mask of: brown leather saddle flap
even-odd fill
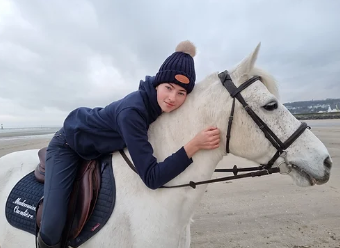
[[[41,149],[38,152],[38,156],[40,161],[36,168],[34,172],[35,176],[38,181],[39,182],[44,183],[45,175],[45,170],[46,152],[47,148],[46,147]]]
[[[96,160],[82,160],[80,164],[74,184],[70,199],[68,206],[68,215],[67,222],[65,228],[69,229],[68,234],[68,239],[73,239],[77,237],[81,231],[89,217],[90,217],[94,209],[98,197],[101,181],[100,163]],[[45,172],[45,164],[43,159],[46,158],[46,148],[42,148],[38,153],[40,159],[40,163],[36,166],[35,175],[38,181],[44,183],[44,173],[42,174],[41,172]],[[43,205],[43,201],[41,201],[38,207],[37,211],[37,215],[36,219],[38,227],[40,227]]]
[[[97,161],[92,160],[90,161],[84,161],[80,169],[82,170],[78,175],[75,183],[75,187],[78,187],[78,190],[73,190],[70,200],[70,206],[74,206],[71,204],[75,204],[75,209],[73,212],[69,207],[68,211],[68,215],[71,221],[73,217],[72,225],[68,236],[72,239],[76,238],[79,234],[84,226],[87,220],[91,215],[94,209],[97,199],[99,193],[101,177],[100,172],[100,167]],[[71,213],[74,212],[74,214]]]

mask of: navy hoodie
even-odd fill
[[[102,109],[98,107],[93,109],[82,107],[76,109],[69,114],[64,123],[64,130],[67,142],[71,148],[83,158],[88,160],[97,158],[103,154],[111,153],[127,147],[139,175],[147,187],[152,189],[156,189],[168,182],[185,170],[192,162],[188,157],[183,146],[175,153],[166,158],[163,162],[158,162],[153,155],[153,149],[148,140],[148,136],[147,132],[150,124],[156,120],[161,115],[162,111],[157,101],[157,93],[152,83],[154,77],[147,76],[145,80],[140,82],[139,90],[131,93],[122,99],[111,103]]]

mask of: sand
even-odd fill
[[[0,157],[12,152],[25,150],[42,148],[48,145],[49,142],[51,138],[35,138],[31,139],[24,139],[6,140],[4,141],[0,139]]]
[[[209,185],[207,191],[197,209],[192,227],[192,248],[249,247],[282,247],[300,248],[325,247],[340,248],[340,131],[340,127],[316,127],[312,130],[328,148],[333,160],[333,166],[330,181],[325,185],[302,188],[295,185],[290,177],[277,174],[259,178],[241,179],[226,183],[218,183]],[[230,158],[239,166],[252,165],[247,161],[236,158]],[[228,167],[227,161],[222,161],[218,167]],[[222,176],[226,174],[216,173],[213,176]]]
[[[247,247],[282,247],[300,248],[325,247],[340,248],[340,154],[340,124],[335,127],[315,127],[311,130],[321,139],[329,150],[333,160],[333,167],[330,180],[326,185],[303,188],[296,186],[288,176],[276,175],[278,174],[257,178],[243,179],[209,185],[206,193],[197,208],[191,230],[192,238],[192,248]],[[16,151],[30,149],[40,148],[48,145],[50,138],[34,139],[0,142],[0,156]],[[235,163],[239,166],[248,166],[252,163],[230,155],[228,159],[222,161],[218,167],[223,168],[230,167]],[[223,173],[215,173],[214,177],[227,175]]]
[[[0,130],[0,157],[7,154],[12,152],[33,149],[41,148],[47,146],[53,135],[60,128],[56,127],[52,127],[48,128],[29,128]]]

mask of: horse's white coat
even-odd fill
[[[127,165],[120,155],[116,152],[113,156],[113,165],[117,188],[117,198],[114,212],[107,224],[99,233],[81,247],[97,247],[172,248],[190,248],[190,223],[194,211],[206,189],[207,185],[199,186],[195,189],[188,188],[150,190],[143,184],[141,180]],[[227,91],[222,85],[216,72],[198,84],[195,89],[181,108],[171,113],[162,115],[149,129],[150,141],[154,148],[154,154],[160,161],[189,141],[196,133],[209,125],[214,125],[221,129],[221,148],[209,151],[199,151],[193,158],[193,163],[180,175],[167,184],[172,185],[210,179],[218,163],[225,154],[225,137],[232,100]],[[231,72],[232,79],[237,86],[256,74],[262,76],[263,85],[260,81],[253,84],[242,92],[244,98],[258,115],[263,119],[282,141],[286,140],[298,127],[299,123],[281,103],[276,111],[265,111],[262,106],[272,101],[276,101],[278,96],[275,82],[270,75],[253,67],[255,63],[259,49],[258,47]],[[10,191],[19,179],[34,169],[38,162],[37,150],[21,151],[4,156],[0,160],[0,190],[1,195],[0,216],[0,248],[11,248],[34,247],[35,243],[34,236],[14,228],[7,223],[4,214],[5,202]],[[276,151],[237,101],[236,106],[230,146],[231,153],[259,163],[266,163]],[[307,129],[293,144],[288,150],[288,160],[298,166],[316,180],[323,183],[327,181],[329,176],[329,170],[324,167],[324,161],[329,155],[325,146]],[[309,181],[295,169],[290,175],[297,184],[309,186]]]

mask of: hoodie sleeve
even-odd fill
[[[153,155],[153,149],[148,140],[146,120],[139,114],[137,110],[131,109],[125,109],[118,114],[117,119],[117,123],[119,131],[127,147],[139,175],[147,187],[151,189],[156,189],[162,186],[174,178],[182,172],[193,162],[191,158],[188,158],[183,146],[176,152],[169,156],[162,162],[157,162],[157,159]]]

